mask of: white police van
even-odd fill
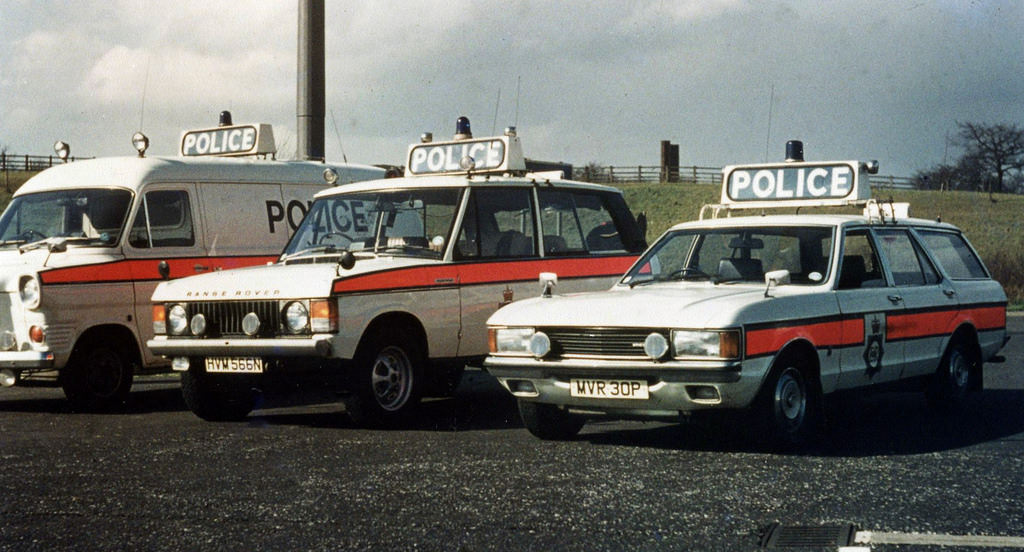
[[[932,404],[944,409],[957,405],[969,391],[981,388],[983,362],[995,359],[1006,339],[1006,296],[961,232],[950,224],[907,217],[907,206],[871,201],[867,171],[877,171],[877,163],[850,161],[815,163],[796,161],[779,164],[725,167],[721,204],[703,208],[701,220],[677,224],[660,237],[609,292],[543,297],[520,301],[500,310],[488,320],[491,352],[484,365],[517,399],[524,423],[533,434],[544,439],[571,438],[591,416],[674,418],[698,410],[747,409],[755,425],[782,444],[796,444],[810,438],[822,418],[823,396],[835,391],[892,384],[921,384]],[[863,214],[799,214],[801,207],[852,206],[863,209]],[[761,209],[795,207],[799,213],[722,217],[743,209]],[[548,290],[556,277],[545,275]]]
[[[433,142],[429,135],[409,148],[404,178],[360,183],[321,192],[276,264],[186,278],[160,284],[153,294],[155,338],[146,343],[153,353],[173,358],[174,368],[182,372],[182,389],[187,406],[204,419],[242,419],[250,412],[260,389],[276,386],[279,380],[292,384],[319,380],[346,394],[346,409],[357,421],[375,423],[403,417],[422,396],[449,393],[467,363],[479,363],[487,353],[485,320],[493,311],[519,297],[534,295],[538,273],[558,270],[568,290],[608,289],[645,247],[644,234],[616,188],[564,180],[559,172],[530,173],[514,128],[499,137],[473,139],[466,119],[460,118],[455,141]]]
[[[334,184],[382,177],[384,170],[373,166],[276,161],[251,157],[275,154],[270,125],[230,125],[230,113],[224,112],[221,127],[184,132],[180,157],[145,157],[148,139],[141,133],[132,138],[139,155],[79,161],[50,168],[31,178],[16,192],[0,219],[0,280],[3,286],[0,308],[0,382],[7,386],[32,378],[57,378],[76,410],[102,409],[124,402],[136,373],[169,369],[169,363],[141,346],[152,334],[150,297],[159,280],[268,262],[276,259],[317,191]],[[68,147],[58,141],[58,154],[66,160]]]

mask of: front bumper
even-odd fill
[[[0,368],[27,369],[52,369],[55,364],[55,358],[53,352],[25,351],[5,351],[0,353]]]
[[[155,354],[167,357],[204,357],[227,356],[262,357],[309,357],[328,358],[332,355],[331,335],[318,334],[309,337],[281,339],[215,339],[169,338],[165,336],[158,336],[146,342],[147,347]]]
[[[484,363],[484,368],[517,398],[567,407],[571,411],[638,416],[676,416],[682,412],[712,409],[739,409],[748,407],[757,395],[768,366],[766,362],[683,362],[661,363],[574,359],[551,362],[539,361],[530,358],[489,356]],[[647,381],[649,399],[609,399],[572,397],[570,381],[575,378],[634,380]],[[709,397],[710,388],[714,389],[714,397]]]

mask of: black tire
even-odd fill
[[[974,386],[974,379],[980,375],[978,356],[970,346],[962,339],[958,339],[952,342],[944,355],[934,376],[926,389],[926,397],[930,406],[939,412],[954,412],[962,409],[969,393]]]
[[[181,383],[182,395],[187,406],[196,416],[208,421],[242,421],[254,407],[258,392],[255,388],[256,382],[252,375],[229,374],[209,374],[204,371],[202,359],[194,359],[188,371],[181,373]]]
[[[517,400],[520,415],[525,426],[532,435],[544,440],[569,440],[574,438],[586,423],[582,417],[572,415],[565,410],[553,405],[521,400]]]
[[[372,426],[389,425],[406,420],[416,408],[423,393],[425,382],[423,369],[425,362],[420,340],[397,329],[387,328],[368,336],[356,352],[352,393],[345,401],[346,412],[355,424]]]
[[[78,344],[73,350],[68,363],[60,373],[60,382],[66,396],[74,410],[87,412],[104,411],[123,407],[128,398],[132,383],[135,363],[134,357],[124,344],[120,344],[111,338],[112,342],[91,339]]]
[[[800,365],[782,356],[772,370],[762,390],[754,413],[759,423],[752,425],[760,431],[758,437],[771,448],[785,450],[796,449],[812,443],[818,438],[822,420],[822,399],[820,395],[820,385],[807,376],[810,371],[801,369]]]

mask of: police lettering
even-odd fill
[[[188,132],[183,136],[181,150],[182,156],[193,156],[235,154],[250,152],[256,146],[257,128],[250,126],[244,126]]]
[[[276,233],[277,229],[277,223],[284,221],[287,215],[287,222],[289,227],[292,231],[296,230],[306,214],[311,203],[303,203],[297,200],[292,200],[287,203],[287,210],[281,202],[272,200],[265,201],[269,230],[271,234]]]
[[[432,145],[423,145],[414,147],[410,153],[409,166],[411,173],[416,174],[438,173],[464,171],[460,164],[461,160],[467,156],[474,160],[473,170],[489,170],[498,169],[505,163],[505,145],[501,140],[489,139],[488,140]]]
[[[735,201],[757,201],[813,199],[840,199],[848,197],[853,190],[853,173],[849,165],[830,165],[832,166],[747,169],[736,169],[729,174],[728,197]]]

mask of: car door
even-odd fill
[[[155,184],[144,188],[134,213],[124,248],[127,257],[130,261],[134,291],[135,315],[138,333],[143,343],[153,337],[151,297],[155,288],[164,277],[174,278],[187,276],[208,270],[201,232],[196,214],[195,186],[191,184]],[[144,364],[150,364],[157,360],[144,346]]]
[[[475,188],[471,190],[461,227],[457,233],[453,258],[456,262],[461,310],[461,335],[458,352],[459,357],[484,355],[487,351],[486,320],[501,306],[513,300],[540,295],[537,278],[540,271],[535,214],[532,189],[527,187],[504,187],[500,188]]]
[[[883,264],[888,268],[894,287],[893,292],[903,303],[904,311],[888,318],[888,338],[903,343],[904,357],[901,378],[930,374],[934,372],[943,353],[944,342],[950,333],[959,308],[957,299],[950,282],[941,278],[921,246],[907,228],[876,228],[874,232],[883,258]]]
[[[845,345],[840,350],[840,376],[838,382],[840,388],[862,387],[898,379],[901,373],[904,355],[903,343],[892,336],[889,323],[904,313],[904,301],[888,279],[871,232],[867,227],[846,229],[842,237],[840,267],[835,290],[843,323],[842,341]]]

